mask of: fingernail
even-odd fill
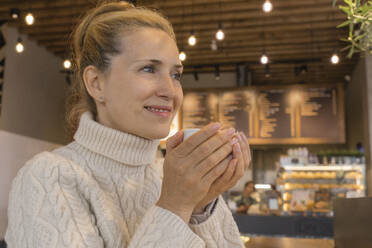
[[[247,140],[248,140],[244,133],[245,132],[240,132],[246,141]]]
[[[242,138],[243,139],[240,133],[237,133],[236,137],[237,136],[240,142],[241,140],[242,142]]]
[[[235,132],[235,129],[233,128],[232,128],[228,129],[228,131],[226,132],[226,136],[228,137],[232,136]]]
[[[213,124],[212,124],[210,128],[212,128],[210,129],[214,131],[217,130],[221,127],[221,124],[217,122]]]
[[[233,145],[238,142],[238,139],[234,137],[230,142],[231,145]]]
[[[240,144],[238,142],[236,145],[236,149],[239,153],[241,151]]]

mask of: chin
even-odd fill
[[[166,128],[158,128],[160,129],[154,128],[152,129],[147,133],[145,138],[150,139],[162,139],[167,137],[170,131],[170,128],[168,127]]]

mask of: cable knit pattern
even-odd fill
[[[243,247],[237,227],[232,216],[223,199],[219,199],[214,211],[207,221],[197,225],[186,224],[181,218],[169,211],[155,205],[160,195],[162,164],[155,163],[155,155],[159,141],[146,139],[105,127],[94,121],[90,113],[86,112],[82,116],[78,130],[74,136],[75,141],[66,146],[53,151],[40,153],[30,160],[26,164],[18,173],[13,182],[9,198],[8,227],[5,238],[9,248],[51,248],[55,247],[124,248],[185,247],[189,248],[216,247]]]

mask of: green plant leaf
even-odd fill
[[[351,8],[353,8],[353,4],[352,0],[344,0],[345,3]]]
[[[362,33],[364,34],[359,35],[354,38],[355,41],[357,41],[363,38],[366,34],[367,33]]]
[[[350,20],[348,20],[344,22],[343,23],[338,25],[337,28],[339,28],[344,27],[350,24]]]
[[[345,47],[340,50],[340,51],[344,51],[349,49],[353,46],[351,45],[349,45]]]
[[[348,55],[346,56],[349,58],[351,58],[354,52],[354,47],[353,45],[349,51]]]
[[[339,6],[339,8],[349,16],[351,15],[351,13],[350,9],[346,6]]]

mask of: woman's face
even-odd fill
[[[112,58],[111,65],[107,72],[103,75],[104,99],[104,103],[97,106],[99,122],[109,127],[145,138],[150,139],[159,139],[167,136],[169,132],[172,120],[179,109],[183,99],[183,94],[180,79],[182,72],[182,65],[179,59],[179,53],[176,44],[168,34],[161,30],[150,28],[141,28],[121,37],[121,53]]]

